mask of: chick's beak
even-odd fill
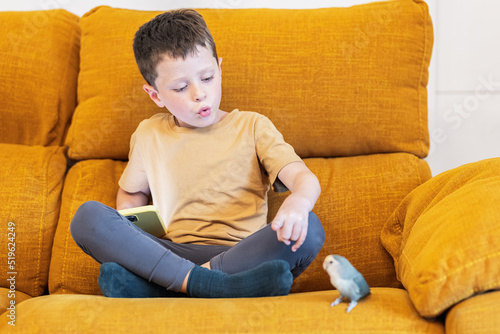
[[[324,260],[323,265],[323,269],[326,270],[327,270],[330,260],[330,256],[327,256]]]

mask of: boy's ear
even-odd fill
[[[222,72],[221,65],[223,58],[219,57],[218,60],[219,70],[221,74]]]
[[[159,95],[159,94],[155,88],[147,84],[145,84],[144,83],[143,88],[153,101],[161,108],[165,107],[165,105],[161,99]]]

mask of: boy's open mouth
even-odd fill
[[[197,113],[202,117],[206,117],[210,115],[211,113],[211,108],[207,106],[205,107],[200,108],[199,112]]]

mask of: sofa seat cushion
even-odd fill
[[[389,288],[374,288],[370,296],[360,302],[350,313],[346,313],[346,303],[331,308],[329,304],[340,295],[335,290],[294,294],[282,297],[222,299],[168,298],[142,299],[116,299],[99,296],[77,295],[53,295],[34,298],[19,305],[18,311],[18,323],[22,325],[9,329],[9,333],[26,333],[53,332],[140,333],[174,332],[193,333],[238,333],[243,332],[266,333],[405,333],[445,334],[443,323],[430,321],[419,317],[404,290]],[[6,321],[1,321],[0,332],[6,327]]]
[[[268,116],[301,157],[322,156],[352,156],[362,154],[397,152],[409,152],[421,157],[427,155],[429,144],[427,125],[427,93],[428,71],[433,41],[432,24],[425,1],[396,0],[372,3],[344,8],[328,8],[304,10],[266,9],[200,9],[216,42],[218,55],[224,59],[222,66],[224,77],[221,109],[228,111],[235,109],[255,111]],[[105,7],[97,7],[82,17],[81,66],[78,89],[79,104],[75,112],[67,141],[70,157],[74,159],[104,158],[127,159],[129,138],[141,120],[161,111],[141,88],[145,82],[137,69],[132,50],[133,37],[138,28],[161,12],[140,11]]]
[[[497,333],[500,328],[500,318],[498,315],[500,308],[500,291],[494,291],[480,294],[464,301],[454,306],[446,316],[446,334],[486,334]]]
[[[76,106],[76,88],[79,63],[80,29],[78,17],[64,10],[56,10],[17,12],[0,12],[0,103],[1,109],[0,142],[5,143],[32,145],[63,145],[69,121]]]
[[[430,171],[426,162],[411,154],[401,153],[330,159],[305,159],[305,163],[318,177],[323,190],[314,210],[322,222],[327,235],[325,246],[311,265],[295,282],[292,291],[297,292],[332,289],[327,275],[322,268],[322,261],[326,255],[336,253],[346,256],[364,274],[370,286],[400,287],[391,258],[383,248],[379,237],[381,229],[387,218],[410,191],[430,178]],[[109,160],[86,160],[78,163],[68,172],[62,197],[62,207],[54,243],[49,281],[50,293],[68,293],[101,294],[97,284],[99,264],[80,250],[73,240],[69,230],[71,219],[80,205],[87,200],[96,200],[112,207],[116,206],[115,199],[118,188],[118,180],[125,166],[125,162]],[[269,192],[269,221],[273,218],[283,200],[289,193],[278,194]]]
[[[10,283],[6,279],[15,276],[15,282],[16,290],[32,296],[41,295],[47,287],[50,254],[60,208],[60,199],[66,167],[66,159],[61,147],[28,146],[8,144],[0,144],[0,178],[1,182],[0,201],[2,208],[0,212],[0,235],[4,238],[0,244],[0,287],[10,288]]]
[[[13,309],[11,305],[13,305],[16,307],[22,302],[31,298],[31,296],[15,289],[0,287],[0,315],[4,312],[9,308]],[[7,314],[8,316],[10,313],[10,309]],[[16,312],[14,309],[14,317]],[[9,319],[8,321],[10,321],[10,317]]]
[[[492,289],[500,289],[500,211],[497,206],[500,201],[500,157],[465,165],[438,175],[422,185],[409,194],[388,220],[382,232],[382,242],[393,257],[398,277],[406,288],[412,300],[420,314],[427,317],[436,317],[453,305],[477,293]]]

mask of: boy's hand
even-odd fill
[[[148,195],[142,192],[130,193],[124,190],[120,187],[117,192],[116,207],[117,210],[127,209],[135,207],[143,206],[148,204],[149,199]]]
[[[273,230],[277,232],[277,239],[289,246],[294,240],[295,242],[291,250],[294,252],[303,244],[307,236],[309,212],[312,210],[320,194],[321,190],[318,180],[314,174],[309,170],[303,162],[294,162],[287,165],[278,173],[278,177],[291,192],[291,193],[285,200],[281,206],[271,224]]]
[[[308,224],[309,209],[311,206],[310,202],[306,199],[297,195],[291,194],[285,200],[271,223],[273,230],[277,232],[277,237],[279,241],[283,242],[287,245],[290,245],[293,240],[295,242],[291,249],[294,252],[303,244],[307,236]]]

